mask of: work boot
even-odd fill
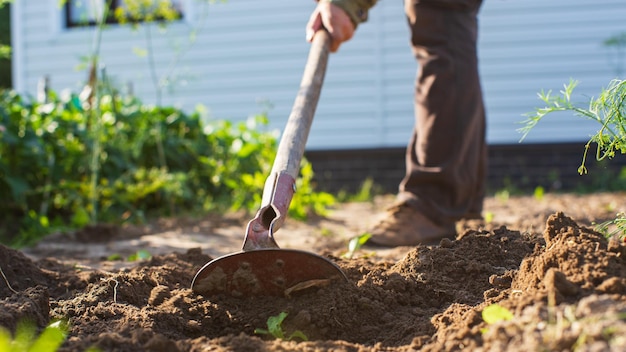
[[[428,245],[439,244],[440,240],[446,238],[454,240],[456,236],[455,224],[439,225],[429,219],[419,211],[404,202],[395,204],[388,209],[383,217],[374,224],[368,232],[373,236],[366,242],[369,244],[389,247],[400,246],[413,246],[421,244]]]

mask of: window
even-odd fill
[[[177,18],[183,18],[183,0],[152,0],[150,5],[146,6],[145,1],[129,0],[67,0],[65,6],[66,27],[91,26],[96,25],[98,19],[102,16],[107,5],[108,7],[108,15],[105,23],[118,23],[119,21],[115,13],[121,11],[124,13],[135,12],[144,15],[150,12],[154,14],[156,20],[167,18],[171,19],[173,15]],[[137,20],[127,19],[132,22]]]

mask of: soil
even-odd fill
[[[196,271],[213,258],[239,250],[247,218],[242,213],[196,219],[164,219],[143,227],[92,226],[75,233],[52,235],[34,247],[17,251],[0,245],[0,266],[6,278],[0,278],[0,324],[14,333],[19,321],[30,320],[41,329],[54,319],[67,319],[70,329],[61,351],[84,351],[93,346],[103,351],[518,351],[558,350],[603,351],[626,351],[626,246],[616,238],[608,239],[592,229],[594,224],[615,218],[616,213],[626,211],[626,194],[622,193],[582,195],[567,194],[486,199],[484,214],[489,221],[460,222],[457,240],[444,240],[437,246],[400,247],[389,249],[363,247],[351,258],[345,258],[348,239],[363,230],[373,215],[391,201],[389,197],[378,197],[374,202],[341,204],[326,217],[300,222],[289,219],[275,237],[283,248],[304,249],[321,255],[338,264],[349,280],[314,286],[288,297],[234,297],[225,293],[203,298],[189,288]],[[258,328],[267,328],[268,317],[288,313],[281,326],[287,337],[281,340],[254,332]],[[494,303],[512,313],[513,318],[486,323],[481,312]],[[151,253],[150,259],[128,260],[130,255]],[[287,338],[295,331],[301,331],[309,340]]]

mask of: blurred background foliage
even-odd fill
[[[218,211],[242,210],[253,211],[259,207],[264,182],[270,171],[277,146],[277,132],[267,131],[267,116],[263,112],[241,123],[207,119],[200,108],[190,114],[172,107],[147,106],[134,96],[123,96],[113,90],[100,89],[97,96],[98,114],[92,114],[90,108],[94,98],[86,94],[49,92],[46,102],[30,101],[12,91],[4,91],[0,96],[0,190],[3,200],[0,204],[0,242],[14,246],[23,246],[34,242],[47,233],[101,222],[114,223],[141,223],[152,217]],[[290,215],[301,219],[312,213],[320,213],[335,200],[330,194],[314,192],[312,184],[313,173],[310,164],[304,162],[298,185],[300,190],[293,199]]]

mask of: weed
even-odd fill
[[[288,313],[284,312],[280,312],[277,316],[270,316],[267,320],[267,329],[260,328],[256,328],[254,331],[255,334],[264,335],[269,335],[277,339],[282,339],[291,341],[297,338],[303,341],[307,341],[308,339],[306,335],[301,331],[297,330],[292,333],[287,337],[283,329],[282,324]]]

